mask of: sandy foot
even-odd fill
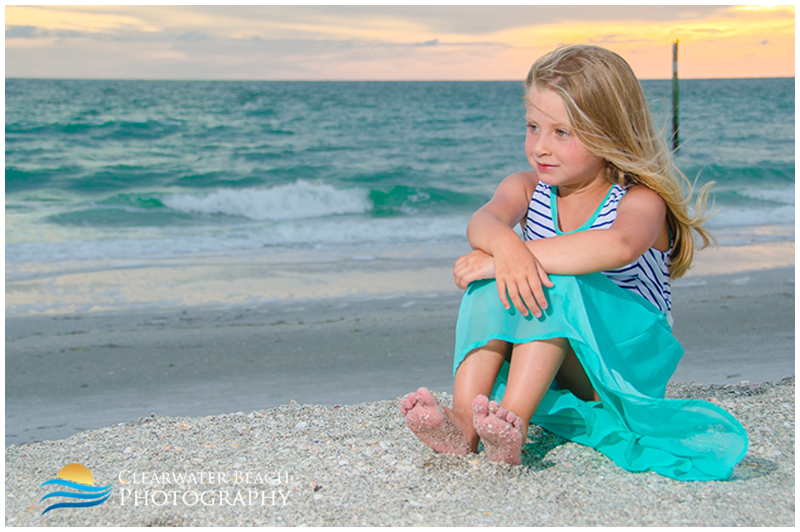
[[[482,441],[489,461],[494,462],[504,462],[514,465],[521,465],[521,453],[523,445],[523,420],[514,414],[501,407],[494,401],[490,402],[486,396],[478,395],[473,402],[473,410],[474,414],[473,423],[475,429]]]
[[[401,412],[405,417],[407,425],[416,436],[437,453],[452,454],[463,456],[469,453],[469,446],[459,429],[448,418],[444,409],[426,388],[420,388],[416,393],[412,392],[402,399],[400,405]]]

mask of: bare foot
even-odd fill
[[[437,453],[452,454],[463,456],[469,453],[469,445],[458,428],[448,418],[444,409],[426,388],[420,388],[416,393],[412,392],[402,399],[400,405],[401,412],[405,417],[407,425],[416,436]]]
[[[478,395],[473,402],[473,425],[483,444],[490,462],[503,462],[513,465],[521,465],[521,454],[524,436],[523,430],[524,424],[523,420],[513,413],[501,407],[494,401],[490,402],[485,395]]]

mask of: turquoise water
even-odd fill
[[[520,82],[258,82],[7,80],[6,85],[6,264],[81,259],[139,259],[222,254],[257,249],[306,249],[383,244],[449,243],[463,241],[467,220],[507,174],[529,168],[523,152],[525,125]],[[681,147],[675,159],[680,169],[700,183],[716,180],[715,202],[720,212],[709,225],[723,236],[722,245],[768,239],[793,239],[794,207],[794,79],[682,80],[681,84]],[[644,81],[644,85],[656,122],[669,130],[670,81]],[[767,226],[778,230],[752,230]]]

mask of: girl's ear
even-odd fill
[[[604,158],[606,165],[606,177],[611,181],[615,183],[619,182],[621,177],[622,177],[623,173],[615,164],[608,160]]]

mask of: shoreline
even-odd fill
[[[461,293],[453,283],[452,269],[455,259],[469,251],[468,243],[452,243],[382,246],[345,246],[333,249],[293,250],[252,250],[238,254],[156,259],[145,261],[117,260],[6,264],[6,317],[84,315],[112,312],[162,311],[249,307],[284,301],[300,302],[343,297],[378,298],[430,293]],[[697,277],[795,266],[795,244],[793,239],[712,247],[699,252],[690,271],[678,283]]]
[[[353,296],[315,300],[282,300],[247,306],[182,309],[164,309],[51,316],[7,317],[6,324],[6,445],[66,437],[83,430],[99,428],[149,415],[195,416],[257,410],[289,403],[344,404],[390,399],[423,386],[440,391],[452,390],[452,349],[461,291],[373,297]],[[777,381],[794,373],[794,267],[719,275],[689,277],[673,286],[675,335],[687,351],[672,381],[725,384]]]

